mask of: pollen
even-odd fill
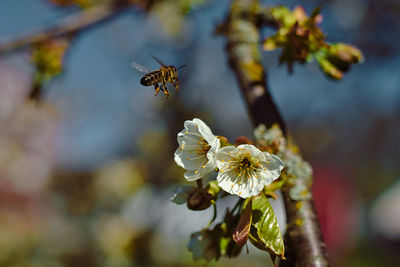
[[[185,159],[189,160],[191,158],[188,157]]]
[[[202,168],[205,168],[205,165],[203,165]]]
[[[271,162],[267,161],[267,165],[268,164]]]
[[[198,124],[196,124],[195,127],[198,127]]]
[[[188,131],[186,131],[185,134],[188,134]]]
[[[184,146],[186,145],[182,144],[182,148],[186,147]]]
[[[225,160],[223,159],[220,161],[225,162]]]
[[[232,190],[234,186],[235,185],[231,185]]]
[[[195,174],[199,173],[197,172],[199,171],[195,171]]]
[[[230,163],[231,163],[231,160],[227,161]]]
[[[240,195],[243,193],[241,192],[237,193]]]

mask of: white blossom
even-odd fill
[[[188,120],[184,122],[184,129],[178,133],[177,138],[179,146],[174,155],[175,162],[180,166],[187,170],[183,176],[189,181],[192,181],[200,179],[206,174],[215,170],[216,166],[214,158],[215,157],[215,153],[220,147],[220,142],[218,138],[213,135],[209,127],[201,120],[195,117],[192,121]]]
[[[223,148],[217,151],[216,156],[216,164],[219,170],[217,181],[220,187],[227,192],[231,194],[235,194],[243,198],[246,198],[257,195],[263,190],[264,186],[270,184],[279,177],[284,165],[280,158],[267,152],[263,152],[254,146],[252,145],[244,144],[237,147],[229,146]]]

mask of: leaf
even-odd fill
[[[220,254],[219,249],[217,245],[214,240],[215,239],[213,231],[205,229],[199,232],[192,233],[191,238],[188,245],[188,249],[192,252],[193,258],[195,260],[205,259],[208,262],[214,259],[218,259]]]
[[[252,222],[249,237],[250,241],[257,247],[261,249],[269,251],[271,255],[272,254],[277,255],[284,259],[284,245],[283,240],[278,223],[277,219],[271,206],[266,196],[262,194],[262,195],[253,198],[252,207]]]
[[[234,230],[233,235],[233,239],[239,247],[242,247],[246,242],[248,238],[251,226],[252,220],[252,205],[251,198],[245,205],[242,214],[238,223]]]
[[[191,193],[197,190],[197,187],[193,186],[178,186],[174,194],[171,199],[171,201],[179,205],[185,204],[187,201],[190,193]]]

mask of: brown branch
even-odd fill
[[[235,73],[248,108],[249,114],[255,126],[262,123],[268,127],[277,122],[283,130],[285,125],[281,115],[268,90],[266,81],[264,68],[261,63],[259,29],[261,24],[259,20],[261,14],[256,14],[257,10],[263,10],[259,5],[258,0],[234,0],[228,16],[226,20],[219,28],[217,32],[223,34],[227,39],[226,51],[228,55],[230,66]],[[287,216],[287,229],[285,238],[287,247],[286,261],[281,261],[281,266],[329,266],[329,262],[327,256],[325,246],[321,234],[313,204],[312,198],[300,200],[293,200],[290,195],[291,190],[297,187],[297,183],[301,183],[308,192],[311,192],[311,183],[306,183],[300,176],[295,183],[287,183],[282,191],[284,196]]]
[[[91,8],[69,16],[58,21],[48,28],[35,30],[25,33],[19,36],[8,38],[4,38],[0,39],[0,54],[24,47],[29,45],[36,44],[55,37],[66,35],[71,35],[101,22],[103,22],[112,18],[124,11],[131,6],[127,1],[116,1],[118,4],[113,3],[109,4],[96,5]]]

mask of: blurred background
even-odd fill
[[[140,6],[141,0],[139,6],[54,45],[53,49],[67,50],[63,58],[63,72],[56,77],[41,84],[43,104],[26,102],[26,97],[40,78],[33,64],[35,55],[31,47],[0,54],[0,266],[202,266],[203,262],[195,262],[186,247],[191,233],[201,230],[211,217],[211,211],[194,212],[169,201],[178,183],[184,183],[183,172],[173,161],[173,154],[177,146],[176,135],[182,128],[184,120],[198,117],[205,121],[217,135],[224,135],[231,140],[240,135],[252,136],[252,129],[235,77],[228,67],[223,38],[214,35],[215,26],[223,20],[229,8],[229,0],[200,0],[158,1],[146,12]],[[395,0],[367,0],[283,1],[261,1],[268,5],[283,4],[291,8],[301,3],[308,12],[322,4],[323,21],[321,26],[329,41],[351,43],[362,50],[366,59],[364,63],[356,66],[339,82],[328,79],[321,73],[316,63],[295,66],[293,75],[289,75],[285,67],[278,64],[279,51],[262,53],[271,92],[304,156],[313,165],[315,175],[314,196],[323,232],[334,266],[395,266],[400,263],[400,166],[400,48],[400,3]],[[109,0],[1,0],[0,5],[0,43],[35,30],[41,30],[92,5],[103,4]],[[141,74],[131,67],[132,60],[152,69],[158,69],[157,63],[149,55],[154,55],[167,64],[189,66],[180,71],[181,89],[178,95],[173,89],[167,101],[162,93],[155,98],[153,88],[140,86]],[[250,255],[243,252],[238,258],[209,263],[210,266],[269,266],[269,256],[250,247]],[[280,199],[274,205],[277,213],[282,213]],[[273,30],[265,30],[265,36],[272,34]]]

